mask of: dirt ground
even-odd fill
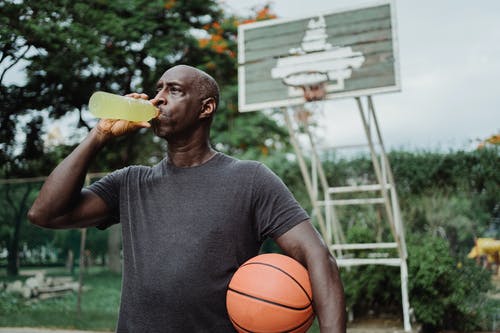
[[[28,327],[0,327],[0,333],[103,333],[105,332],[86,331],[73,331],[54,329],[55,330],[49,329],[36,328]]]
[[[387,326],[384,328],[380,328],[381,323],[376,321],[371,322],[367,322],[362,324],[355,324],[348,328],[346,333],[404,333],[402,326],[388,325],[385,323],[381,324]],[[0,328],[0,333],[110,333],[108,332],[83,331],[75,330],[48,329],[32,328]],[[413,332],[414,333],[418,332],[415,329]]]
[[[110,332],[77,331],[55,330],[35,328],[24,328],[0,327],[0,333],[108,333]],[[402,329],[398,328],[399,329],[378,328],[369,328],[367,327],[363,328],[357,327],[359,328],[348,328],[346,333],[397,333],[404,332]]]

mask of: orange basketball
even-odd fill
[[[237,331],[242,333],[253,332],[269,333],[280,332],[290,332],[297,333],[306,332],[314,320],[314,314],[312,304],[312,290],[307,270],[297,261],[287,256],[279,254],[262,254],[248,260],[237,270],[229,283],[226,300],[226,305],[230,319]]]

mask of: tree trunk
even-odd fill
[[[32,188],[31,184],[28,184],[24,193],[19,201],[13,200],[10,193],[10,187],[8,184],[7,187],[6,198],[11,207],[15,211],[14,222],[14,228],[10,243],[8,245],[8,257],[7,274],[11,276],[17,276],[19,273],[19,250],[20,234],[21,224],[25,217],[29,208],[27,204],[28,198]]]
[[[72,274],[73,274],[74,270],[74,254],[73,250],[69,249],[68,249],[66,261],[66,265],[65,266],[69,273]]]
[[[7,275],[12,276],[17,276],[19,273],[19,263],[18,256],[19,258],[18,244],[19,242],[13,239],[8,249],[8,256],[7,271]]]
[[[108,245],[108,266],[109,270],[115,273],[121,273],[121,267],[122,269],[121,260],[121,254],[120,256],[121,248],[121,224],[115,224],[109,228]]]

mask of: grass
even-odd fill
[[[0,327],[31,327],[107,331],[114,331],[118,315],[121,284],[121,276],[99,268],[93,268],[83,275],[84,286],[90,288],[82,294],[82,310],[80,318],[76,311],[77,297],[76,293],[71,294],[63,297],[41,301],[34,303],[27,303],[25,299],[0,291]],[[62,269],[45,269],[47,276],[71,276]],[[308,333],[320,333],[316,319]],[[12,282],[12,278],[0,275],[0,282]],[[73,274],[73,279],[78,280],[78,273]],[[24,280],[27,276],[23,276],[16,279]]]
[[[90,288],[82,294],[81,315],[77,315],[77,297],[76,293],[57,298],[31,303],[27,303],[25,299],[0,291],[0,327],[34,327],[57,328],[88,330],[114,331],[118,314],[121,283],[121,276],[96,268],[83,275],[84,286]],[[56,270],[50,270],[47,275],[68,275]],[[76,281],[79,275],[74,275]],[[6,280],[2,276],[0,280]]]

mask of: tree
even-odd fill
[[[111,272],[117,273],[121,273],[122,266],[121,265],[121,226],[117,225],[110,226],[110,234],[108,238],[107,245],[109,262],[108,263],[108,267]]]
[[[10,275],[17,275],[19,270],[19,247],[22,236],[21,233],[22,227],[26,220],[26,215],[29,208],[36,195],[39,184],[29,181],[23,183],[6,181],[0,185],[0,191],[1,195],[0,200],[5,208],[4,212],[0,217],[0,222],[2,233],[7,243],[3,245],[8,249],[8,258],[7,273]],[[43,122],[41,117],[34,117],[27,124],[25,130],[25,140],[21,152],[14,158],[8,158],[2,166],[0,170],[0,174],[8,176],[13,174],[21,177],[30,175],[35,170],[38,172],[48,172],[47,166],[53,163],[53,154],[44,154],[40,132],[42,132],[41,126]]]
[[[29,207],[28,203],[29,203],[30,194],[32,194],[32,184],[24,184],[24,186],[17,186],[13,184],[5,184],[1,187],[1,200],[4,204],[3,206],[7,208],[7,214],[2,214],[2,218],[1,223],[4,227],[2,229],[2,239],[4,239],[6,243],[5,245],[8,249],[7,270],[7,275],[18,275],[19,265],[19,260],[18,253],[21,224],[26,214]],[[11,228],[4,228],[6,226],[11,226]]]
[[[236,30],[239,19],[223,12],[215,0],[203,1],[172,0],[164,1],[104,1],[100,0],[82,1],[55,0],[48,2],[26,2],[6,1],[1,3],[2,13],[1,59],[3,63],[2,79],[13,63],[25,62],[26,83],[10,84],[0,81],[1,107],[5,112],[1,114],[0,137],[2,141],[0,177],[7,178],[46,175],[66,155],[57,153],[62,149],[44,147],[42,138],[47,120],[57,119],[69,113],[78,113],[78,123],[73,126],[90,129],[93,124],[83,117],[91,92],[102,90],[122,94],[134,91],[145,92],[153,96],[156,81],[165,69],[180,63],[187,63],[205,69],[218,80],[223,94],[212,136],[221,152],[262,157],[275,147],[281,147],[277,142],[286,138],[286,132],[271,119],[259,113],[241,115],[236,110]],[[130,136],[119,138],[105,148],[91,167],[91,171],[113,170],[129,164],[153,164],[163,158],[163,143],[155,139],[150,131],[142,130]],[[16,139],[25,127],[29,129],[24,140],[24,155],[19,154],[20,143]],[[270,18],[269,7],[257,14],[257,19]],[[203,45],[203,34],[211,36],[212,42]]]
[[[237,80],[237,29],[239,24],[276,18],[269,5],[265,5],[261,8],[256,8],[251,17],[238,17],[234,15],[225,15],[218,20],[204,26],[207,36],[199,39],[199,49],[200,67],[215,77],[221,86],[221,101],[212,130],[212,139],[216,144],[216,148],[221,151],[244,158],[259,159],[266,159],[271,155],[282,150],[289,150],[291,146],[287,143],[288,131],[274,119],[260,112],[246,113],[238,113],[237,98],[238,87]]]

